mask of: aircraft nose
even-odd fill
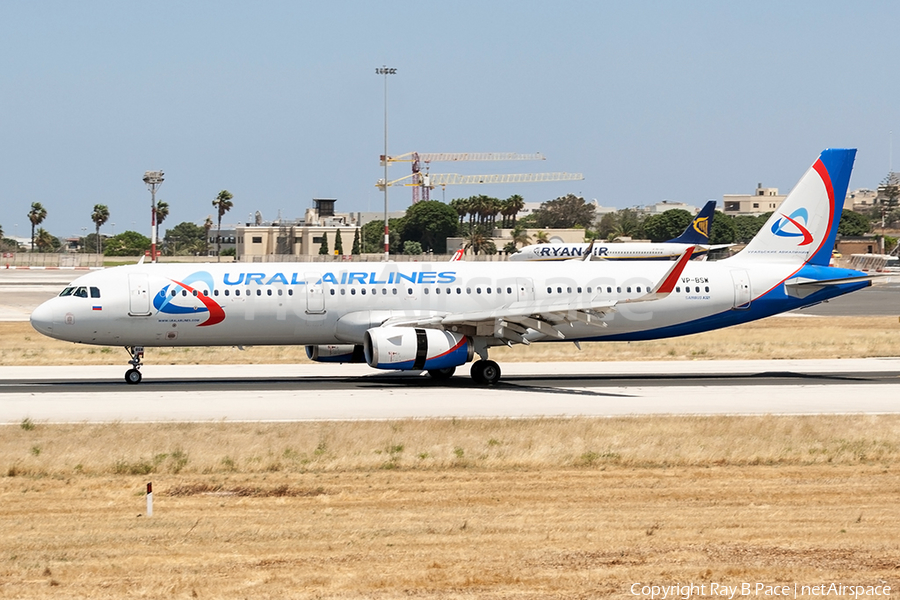
[[[31,314],[30,321],[33,328],[37,331],[45,335],[52,337],[53,325],[53,310],[52,301],[47,301],[38,306]]]

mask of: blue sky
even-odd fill
[[[144,170],[163,169],[167,177],[157,197],[171,205],[168,227],[182,221],[203,222],[219,189],[233,192],[235,207],[225,220],[236,223],[258,209],[265,219],[301,217],[315,196],[338,198],[338,211],[382,210],[384,198],[374,185],[383,172],[377,157],[383,152],[384,80],[374,69],[384,64],[399,69],[388,81],[389,152],[542,152],[544,162],[434,163],[432,171],[466,173],[583,172],[580,182],[450,187],[432,192],[438,200],[481,194],[504,198],[515,192],[536,203],[574,192],[606,206],[627,207],[668,199],[698,205],[727,193],[750,193],[757,183],[787,191],[824,147],[859,147],[851,188],[876,187],[889,169],[890,131],[896,132],[900,164],[900,95],[894,25],[900,21],[900,2],[845,2],[427,2],[24,2],[0,2],[0,223],[7,234],[29,235],[29,204],[42,201],[49,214],[44,226],[55,235],[80,235],[96,202],[109,205],[116,232],[134,228],[148,234],[150,195],[141,181]],[[392,211],[410,205],[410,189],[394,187],[390,194]],[[407,165],[391,166],[391,179],[407,174]]]

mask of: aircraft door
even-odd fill
[[[534,286],[533,281],[529,278],[516,278],[517,294],[517,300],[521,302],[534,301]]]
[[[128,275],[129,289],[129,316],[150,316],[149,279],[147,273],[132,273]]]
[[[324,287],[322,281],[321,275],[317,273],[305,273],[306,289],[306,295],[307,307],[306,312],[310,314],[320,314],[325,312],[324,299]]]
[[[731,272],[734,285],[734,303],[733,308],[741,310],[749,309],[751,301],[751,290],[748,272],[744,270],[733,270]]]

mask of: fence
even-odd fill
[[[15,252],[4,252],[2,256],[1,268],[18,267],[70,268],[103,267],[103,256],[98,254],[62,253],[37,253]]]

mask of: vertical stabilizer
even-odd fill
[[[709,244],[711,228],[716,205],[716,200],[709,200],[705,206],[701,209],[681,235],[668,241],[672,243],[680,243],[696,245],[704,245]]]
[[[819,158],[794,187],[780,206],[746,247],[734,258],[798,264],[828,265],[833,248],[856,151],[855,149],[829,149],[822,152]]]

